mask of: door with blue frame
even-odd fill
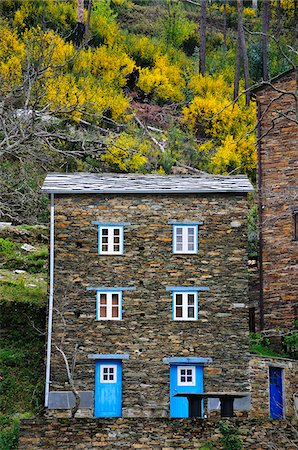
[[[115,360],[102,360],[96,361],[95,370],[95,394],[94,417],[122,417],[122,362]]]
[[[273,419],[284,419],[284,408],[283,385],[283,369],[276,367],[269,367],[269,384],[270,406],[270,417]]]
[[[203,365],[182,365],[170,365],[170,417],[175,418],[185,418],[189,417],[188,401],[187,398],[173,396],[177,393],[203,393]],[[203,413],[203,400],[202,402],[202,415]]]

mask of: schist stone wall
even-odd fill
[[[20,434],[19,449],[30,450],[40,449],[45,450],[61,449],[68,450],[83,450],[98,449],[113,450],[117,449],[164,450],[183,449],[187,450],[207,448],[206,443],[213,444],[215,449],[222,449],[221,434],[218,428],[218,422],[192,419],[129,419],[103,419],[97,420],[93,419],[60,419],[52,420],[36,419],[22,420]],[[252,450],[263,450],[272,449],[293,450],[297,449],[297,432],[295,428],[298,424],[285,421],[275,421],[255,419],[245,420],[234,419],[225,423],[229,426],[236,428],[239,437],[243,443],[243,449]]]
[[[273,81],[274,88],[268,86],[256,92],[260,121],[260,136],[266,136],[262,139],[259,149],[259,168],[261,228],[262,238],[263,278],[264,326],[267,329],[279,327],[291,328],[297,315],[298,299],[298,240],[294,241],[294,211],[298,212],[298,124],[289,118],[295,118],[296,105],[294,95],[296,88],[296,73],[293,71]]]
[[[88,354],[129,354],[129,360],[123,361],[123,417],[167,417],[169,413],[169,366],[161,361],[166,357],[197,357],[212,358],[213,362],[204,366],[204,391],[245,391],[249,389],[248,334],[247,283],[246,196],[241,194],[183,195],[55,195],[55,302],[51,367],[51,391],[69,390],[65,367],[62,358],[55,349],[55,343],[60,344],[62,339],[65,352],[70,359],[77,344],[79,349],[76,360],[75,383],[79,391],[94,391],[94,361],[88,359]],[[165,286],[206,286],[210,291],[199,293],[199,312],[197,321],[172,321],[172,296]],[[96,321],[96,292],[86,290],[93,286],[118,287],[135,286],[135,291],[123,291],[123,321]],[[125,244],[124,255],[98,255],[97,227],[91,221],[110,222],[128,222],[132,224],[124,227]],[[172,255],[172,226],[168,221],[187,222],[205,222],[199,229],[199,253],[194,255]]]

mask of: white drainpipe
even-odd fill
[[[50,218],[50,246],[49,269],[49,297],[48,320],[48,328],[47,349],[46,372],[45,397],[45,407],[48,407],[49,398],[50,380],[50,370],[51,348],[52,326],[53,307],[54,293],[54,195],[55,194],[51,193]]]

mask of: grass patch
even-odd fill
[[[14,270],[18,269],[28,271],[26,272],[32,273],[47,272],[48,249],[46,245],[41,245],[35,248],[35,250],[31,252],[22,249],[22,244],[14,242],[7,238],[0,238],[0,264],[3,269]]]
[[[17,301],[21,303],[35,304],[40,305],[45,305],[46,301],[47,287],[47,281],[45,276],[43,273],[34,275],[26,273],[17,274],[8,270],[0,270],[0,298],[4,301],[10,302]]]

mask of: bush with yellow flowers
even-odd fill
[[[11,87],[20,83],[22,79],[22,68],[24,60],[26,54],[25,47],[24,43],[19,40],[17,36],[16,32],[12,31],[5,25],[0,28],[1,37],[0,44],[0,83],[2,86],[2,88],[5,92],[11,88]]]
[[[185,98],[182,90],[185,86],[185,82],[181,70],[178,65],[170,64],[166,55],[162,56],[160,55],[155,58],[155,63],[153,69],[145,68],[141,69],[138,84],[139,88],[148,94],[154,94],[157,99],[165,102],[169,101],[180,102]]]
[[[106,163],[108,167],[113,169],[113,170],[125,172],[143,172],[148,159],[148,155],[150,151],[150,143],[146,140],[141,140],[127,133],[123,133],[117,137],[110,138],[107,144],[107,148],[104,154],[102,155],[101,160]]]
[[[237,167],[244,171],[252,170],[255,166],[256,160],[256,154],[254,129],[255,117],[255,107],[252,103],[248,109],[244,103],[244,99],[235,104],[232,101],[232,86],[225,82],[222,76],[215,77],[198,75],[193,78],[189,84],[195,95],[193,100],[183,111],[183,122],[192,132],[201,134],[205,133],[206,136],[211,138],[211,142],[206,146],[205,144],[198,149],[201,153],[206,152],[210,154],[210,169],[216,173],[225,173]]]

